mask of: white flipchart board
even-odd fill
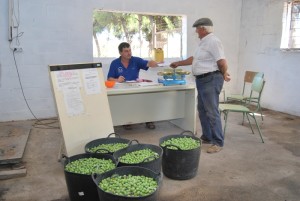
[[[84,153],[84,146],[89,142],[95,139],[107,137],[110,133],[114,132],[113,124],[107,96],[106,88],[104,84],[104,80],[101,63],[86,63],[84,64],[50,65],[49,64],[49,69],[52,85],[53,92],[55,99],[58,114],[62,133],[63,133],[64,141],[67,155],[72,156],[78,154]]]

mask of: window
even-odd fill
[[[115,57],[119,56],[118,49],[118,45],[122,42],[127,42],[131,44],[132,54],[139,57],[150,58],[152,57],[152,50],[155,48],[160,48],[164,50],[164,58],[182,58],[182,52],[183,37],[182,30],[182,16],[172,16],[154,15],[130,13],[115,12],[99,10],[94,10],[93,15],[93,57]]]
[[[300,50],[300,0],[293,0],[285,2],[284,6],[283,17],[282,30],[281,49]]]

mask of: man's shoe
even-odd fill
[[[202,144],[212,144],[211,141],[210,141],[203,137],[200,137]]]
[[[222,150],[222,147],[221,147],[217,145],[213,145],[209,147],[207,151],[207,153],[216,153]]]
[[[211,141],[203,140],[201,139],[202,144],[212,144]]]
[[[155,129],[155,126],[153,122],[146,122],[146,127],[149,129]]]
[[[132,130],[132,126],[129,124],[127,125],[123,125],[123,128],[126,130]]]

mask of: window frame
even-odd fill
[[[186,23],[186,16],[182,15],[175,15],[181,17],[181,33],[177,32],[180,36],[180,51],[178,56],[168,57],[168,46],[169,42],[168,41],[166,45],[166,49],[164,48],[165,55],[165,59],[171,59],[171,60],[175,58],[183,58],[187,51],[185,48],[186,48],[186,45],[184,45],[186,41],[187,35],[186,37],[187,31],[187,30],[183,29],[187,27],[186,26],[184,23]],[[101,11],[105,12],[120,13],[137,14],[140,14],[152,16],[174,16],[171,14],[166,14],[168,13],[161,14],[160,12],[160,14],[135,12],[123,12],[114,10],[110,10],[94,9],[93,13],[94,12],[96,11],[101,12]],[[158,32],[154,31],[152,38],[153,40],[152,42],[153,48],[160,48],[162,47],[155,45],[158,43],[157,38],[157,36],[163,32]],[[95,56],[95,41],[93,36],[93,58],[113,58],[114,56],[115,55],[101,56],[99,57]],[[145,54],[144,56],[136,54],[133,54],[136,56],[146,58],[148,57],[150,60],[153,56],[154,55],[149,55],[145,57]],[[168,36],[167,39],[169,37],[169,33],[172,33],[169,31],[165,31],[165,34],[166,32]],[[176,28],[173,30],[175,34],[177,29],[178,28]],[[126,42],[128,41],[124,40],[122,40]]]
[[[292,8],[295,3],[299,5],[300,5],[300,0],[291,0],[284,2],[283,16],[282,21],[282,32],[280,48],[281,50],[290,51],[300,51],[300,10],[298,13],[299,18],[295,20],[292,19],[293,15]],[[299,29],[297,32],[299,32],[298,40],[297,40],[299,44],[297,45],[293,43],[293,40],[298,36],[293,36],[294,29]],[[292,21],[296,21],[297,24],[294,26],[292,25]]]

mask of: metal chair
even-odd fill
[[[256,101],[254,97],[254,101],[252,101],[252,97],[253,93],[251,92],[249,97],[247,100],[247,104],[254,103],[256,103],[255,110],[250,110],[246,105],[234,104],[219,104],[219,111],[224,114],[225,123],[224,128],[224,137],[226,131],[228,115],[231,112],[236,112],[243,113],[243,123],[245,114],[247,118],[251,128],[253,135],[254,133],[249,117],[252,117],[254,120],[261,138],[263,144],[264,142],[264,141],[262,137],[261,131],[256,119],[255,114],[257,112],[260,110],[260,100],[261,96],[265,83],[265,82],[262,77],[258,76],[256,76],[253,80],[252,84],[251,91],[256,92],[259,94],[257,101]]]
[[[242,94],[236,94],[228,95],[227,97],[227,101],[225,102],[229,102],[234,101],[244,105],[249,103],[250,102],[257,104],[258,104],[258,111],[260,112],[262,120],[263,122],[263,118],[262,111],[260,105],[260,93],[256,93],[256,92],[252,90],[252,84],[255,77],[265,78],[264,77],[264,73],[261,72],[247,71],[246,70],[244,78],[244,82]],[[251,85],[251,89],[250,94],[247,94],[246,92],[246,88],[250,83]],[[250,97],[251,95],[251,99]]]
[[[258,76],[263,78],[264,77],[264,73],[251,71],[246,71],[244,77],[244,79],[243,90],[241,94],[232,94],[227,96],[227,101],[235,100],[236,101],[243,101],[244,103],[244,99],[249,97],[250,96],[246,94],[247,86],[247,85],[252,84],[254,77]]]

